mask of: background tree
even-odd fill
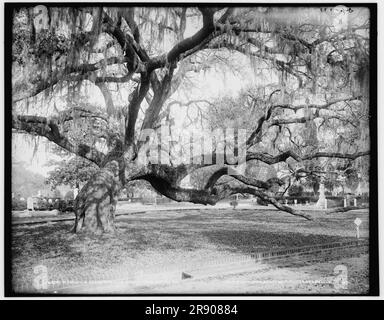
[[[68,160],[53,161],[49,164],[57,166],[54,170],[49,172],[46,181],[51,187],[53,189],[60,185],[69,185],[73,188],[78,188],[89,180],[93,175],[97,173],[98,167],[94,164],[82,158],[78,157],[73,158]]]
[[[198,189],[181,187],[180,182],[193,172],[212,165],[196,161],[177,164],[141,163],[139,155],[148,146],[140,137],[149,129],[158,130],[162,122],[170,119],[171,105],[197,105],[202,102],[188,100],[187,90],[191,81],[191,74],[213,69],[218,65],[245,57],[261,85],[256,86],[250,96],[239,95],[239,105],[250,118],[240,123],[235,113],[229,120],[235,128],[245,125],[249,132],[245,146],[247,162],[257,160],[269,165],[285,165],[295,176],[306,161],[338,158],[352,160],[369,154],[369,148],[361,148],[363,138],[353,138],[353,125],[367,131],[364,117],[368,112],[369,46],[369,11],[365,8],[314,8],[264,7],[239,8],[213,7],[130,7],[120,8],[102,7],[88,8],[42,7],[38,8],[21,8],[13,13],[13,127],[16,132],[22,132],[44,137],[67,151],[92,162],[99,167],[98,172],[84,185],[77,198],[75,231],[112,231],[116,196],[128,181],[146,180],[160,193],[174,200],[211,204],[238,192],[252,194],[286,212],[310,219],[308,215],[274,200],[275,184],[282,184],[281,178],[268,182],[240,174],[229,177],[227,166],[231,162],[224,151],[222,166],[211,174],[204,187]],[[90,99],[84,104],[79,97],[96,86],[104,99],[104,105]],[[211,155],[214,165],[220,155],[216,148]],[[224,107],[232,103],[225,100],[214,105]],[[342,139],[326,134],[325,128]],[[225,175],[228,183],[219,181]]]
[[[62,194],[59,190],[55,189],[53,193],[53,197],[58,198],[62,198]]]
[[[74,200],[74,194],[72,190],[69,190],[64,196],[64,200]]]

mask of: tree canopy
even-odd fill
[[[44,137],[65,150],[94,163],[99,169],[118,159],[121,184],[142,179],[147,181],[160,193],[174,200],[210,204],[236,193],[252,194],[292,214],[309,218],[306,214],[278,203],[273,196],[277,186],[285,185],[287,176],[320,174],[327,164],[352,161],[369,155],[369,9],[362,7],[211,7],[206,5],[199,7],[65,7],[43,6],[18,8],[13,15],[13,127],[15,131]],[[191,130],[203,132],[206,138],[217,140],[215,146],[209,150],[210,163],[204,161],[204,150],[183,162],[176,162],[180,151],[190,149],[172,138],[172,123],[177,124],[182,109],[194,113],[198,121]],[[205,76],[215,81],[228,72],[252,75],[253,80],[234,96],[203,97],[197,84]],[[286,170],[285,176],[261,178],[260,172],[231,174],[228,169],[233,163],[229,154],[239,154],[245,149],[245,162],[257,161],[280,172]],[[148,132],[159,133],[165,125],[173,143],[160,142],[162,152],[170,156],[171,161],[143,163],[139,161],[141,153],[148,154]],[[196,188],[181,187],[181,180],[199,170],[206,170],[205,181]],[[218,147],[220,138],[209,130],[221,130],[232,128],[234,143]],[[246,131],[246,140],[240,145],[241,129]]]

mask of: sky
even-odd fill
[[[35,143],[26,137],[26,135],[20,134],[13,134],[12,141],[12,155],[15,161],[23,161],[27,170],[47,176],[48,172],[54,168],[47,165],[48,161],[53,160],[60,160],[60,157],[49,151],[50,143],[45,138],[41,138],[41,142],[36,144],[37,148],[35,151]]]

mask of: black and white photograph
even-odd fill
[[[377,296],[379,292],[378,240],[377,109],[377,3],[181,3],[13,2],[4,4],[5,152],[5,294],[12,297],[51,296]],[[236,315],[236,304],[201,307],[199,312]],[[164,312],[154,306],[144,312],[154,315]],[[177,317],[177,309],[168,314]]]

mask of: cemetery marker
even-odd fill
[[[359,227],[360,226],[362,222],[361,219],[357,218],[354,220],[354,222],[356,226],[356,236],[358,240],[360,238]]]

